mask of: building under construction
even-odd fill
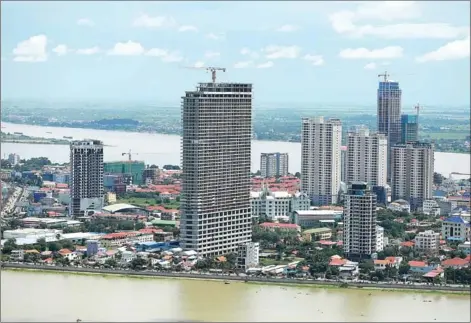
[[[252,224],[250,198],[251,141],[252,129],[252,85],[237,83],[215,83],[215,71],[209,69],[212,73],[214,83],[200,83],[195,90],[186,92],[182,104],[182,162],[183,170],[182,177],[181,218],[181,244],[183,248],[196,250],[201,256],[213,256],[236,252],[239,246],[251,241]]]
[[[145,162],[143,161],[136,161],[133,160],[129,161],[122,161],[104,162],[104,173],[109,174],[127,174],[131,178],[132,184],[138,185],[142,184],[143,173],[146,167]]]

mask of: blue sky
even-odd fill
[[[178,104],[185,90],[191,90],[197,82],[210,80],[210,75],[203,70],[185,68],[191,66],[219,66],[228,68],[226,73],[219,73],[219,81],[254,82],[256,99],[259,104],[278,102],[284,103],[374,105],[379,72],[387,70],[393,79],[400,81],[405,104],[420,102],[425,105],[469,105],[470,73],[469,2],[364,2],[360,1],[322,2],[253,2],[81,2],[1,2],[1,98],[115,100],[124,101],[143,100]]]

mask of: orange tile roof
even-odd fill
[[[377,265],[386,265],[390,264],[390,261],[385,259],[386,260],[374,260],[374,264]]]
[[[428,265],[423,261],[409,261],[408,263],[410,267],[425,267]]]
[[[469,264],[469,260],[464,259],[457,257],[450,259],[443,260],[442,265],[447,266],[463,266],[467,264]]]
[[[346,262],[348,260],[344,259],[333,258],[329,263],[329,266],[343,266]]]
[[[65,249],[61,249],[57,252],[62,255],[66,255],[72,253],[72,251],[68,249],[64,248]]]
[[[406,247],[413,247],[415,244],[415,242],[411,241],[405,241],[401,243],[401,246]]]

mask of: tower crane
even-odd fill
[[[226,68],[218,67],[197,67],[193,66],[195,67],[187,67],[185,68],[196,69],[204,69],[208,72],[211,72],[212,82],[215,83],[216,83],[216,71],[219,71],[226,72]]]
[[[422,110],[423,108],[424,107],[419,105],[421,104],[417,103],[418,104],[414,106],[414,108],[417,112],[417,120],[418,122],[420,112],[421,108]]]
[[[383,77],[384,81],[384,82],[388,82],[388,79],[390,75],[386,72],[388,71],[385,71],[384,74],[378,74],[378,77]]]
[[[128,161],[131,162],[132,160],[132,155],[133,155],[131,151],[131,148],[127,153],[125,152],[122,153],[122,156],[127,155],[128,157]],[[139,153],[134,153],[134,155],[136,155]]]

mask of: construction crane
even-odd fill
[[[420,106],[420,105],[418,102],[417,105],[414,106],[414,108],[417,112],[417,122],[418,122],[420,111],[422,108],[423,110],[423,106]]]
[[[385,71],[384,74],[378,74],[378,77],[383,77],[384,81],[384,82],[388,82],[388,79],[390,75],[386,72],[388,71]]]
[[[122,155],[122,156],[127,155],[128,155],[128,161],[131,162],[132,160],[132,153],[130,148],[129,152],[125,153],[127,152],[123,152]],[[137,153],[134,153],[134,155],[137,155]]]
[[[211,72],[212,80],[213,83],[216,83],[216,71],[220,70],[218,71],[226,72],[226,68],[216,67],[198,67],[192,66],[194,67],[187,67],[185,68],[196,69],[204,69],[208,72]]]

